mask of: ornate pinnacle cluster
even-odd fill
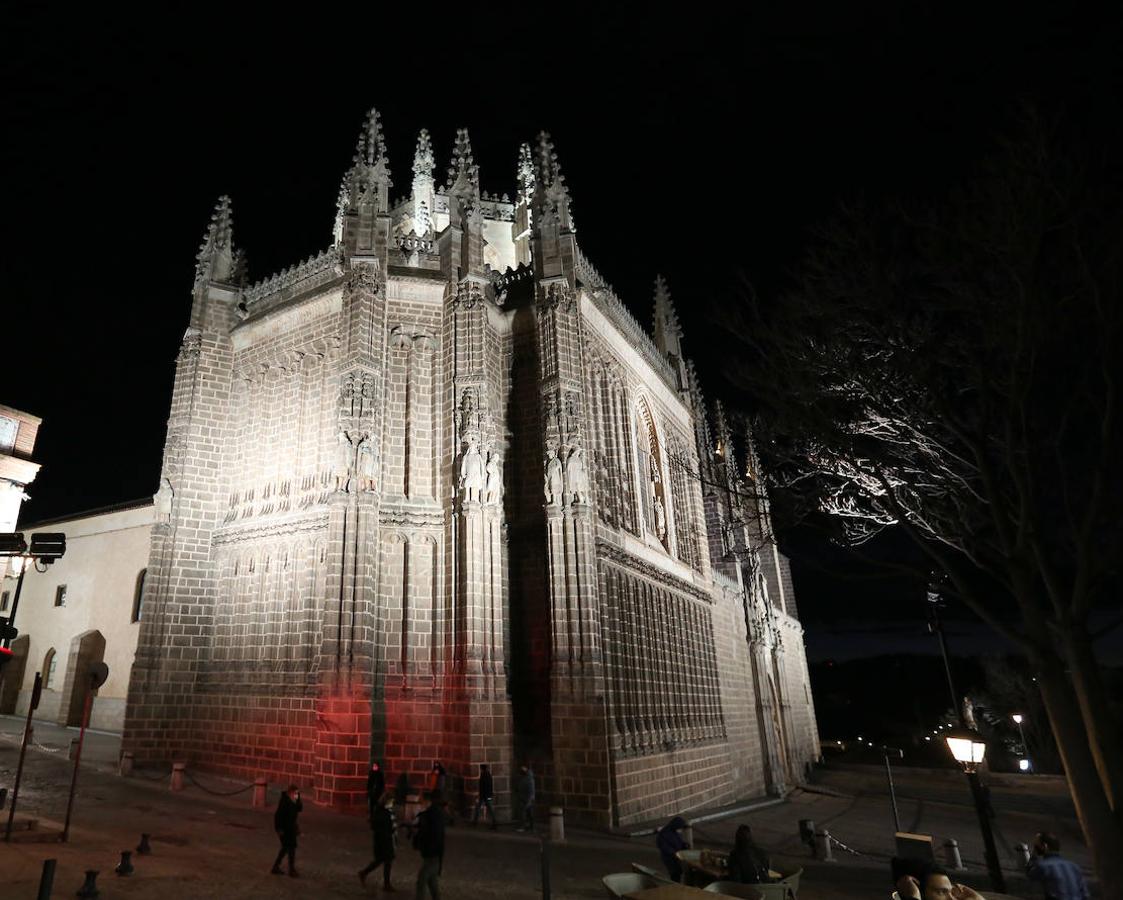
[[[540,225],[557,224],[564,228],[572,229],[573,225],[570,210],[570,198],[552,141],[549,134],[543,131],[539,133],[536,154],[537,171],[536,176],[537,180],[534,193],[537,223]]]
[[[474,162],[469,136],[468,129],[458,129],[448,173],[448,190],[450,194],[462,195],[469,194],[478,194],[479,188],[479,176],[478,167]]]
[[[380,209],[384,210],[388,207],[389,189],[392,185],[385,141],[378,111],[372,108],[366,115],[359,136],[352,164],[343,176],[338,199],[334,233],[336,244],[342,240],[342,224],[345,213],[366,201],[376,201]]]
[[[528,200],[534,195],[535,181],[535,170],[532,149],[528,143],[521,143],[519,150],[519,155],[517,167],[517,177],[519,196],[524,200]]]
[[[197,256],[195,279],[196,288],[202,281],[213,281],[238,284],[243,283],[245,276],[245,264],[244,255],[235,249],[233,243],[233,228],[231,202],[229,196],[223,195],[218,200]]]
[[[415,178],[432,178],[435,165],[435,158],[429,132],[423,128],[418,136],[412,170]]]
[[[672,302],[669,290],[665,281],[661,275],[657,275],[655,281],[654,304],[654,333],[657,346],[665,353],[671,352],[680,355],[679,342],[682,336],[682,329]]]

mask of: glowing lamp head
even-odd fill
[[[1022,772],[1027,772],[1029,769],[1030,761],[1027,759],[1019,759],[1019,770]]]
[[[985,742],[981,741],[975,732],[955,730],[949,730],[946,736],[946,742],[954,758],[969,772],[973,771],[984,759],[986,748]]]
[[[1023,716],[1020,714],[1013,714],[1012,719],[1015,724],[1021,724],[1023,720]]]

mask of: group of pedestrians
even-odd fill
[[[400,826],[410,835],[413,848],[419,852],[422,860],[416,883],[416,898],[422,900],[426,891],[433,900],[439,900],[439,885],[445,845],[445,827],[455,823],[446,798],[447,773],[440,761],[435,761],[427,779],[423,800],[424,806],[412,823],[397,824],[394,813],[395,808],[402,812],[411,792],[408,776],[402,773],[393,791],[387,790],[384,773],[379,763],[373,762],[367,777],[366,789],[369,823],[372,835],[373,858],[370,863],[358,871],[358,878],[365,887],[367,877],[382,867],[383,891],[394,892],[391,877],[393,862],[396,857],[396,834]],[[298,877],[295,860],[299,831],[298,817],[303,808],[298,787],[293,783],[280,797],[273,822],[281,847],[271,870],[272,874],[283,874],[281,864],[287,856],[289,876]],[[535,778],[530,766],[523,764],[514,786],[514,794],[518,807],[519,832],[534,830]],[[494,808],[494,780],[488,764],[480,764],[478,790],[472,821],[477,826],[482,811],[486,811],[492,831],[499,829]]]

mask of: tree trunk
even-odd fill
[[[1073,686],[1087,731],[1090,748],[1109,803],[1118,820],[1123,823],[1120,801],[1123,790],[1123,750],[1120,745],[1117,719],[1107,699],[1103,686],[1102,675],[1092,649],[1091,642],[1083,628],[1073,626],[1065,631],[1064,648],[1071,674]]]
[[[1108,802],[1104,787],[1097,773],[1093,756],[1088,746],[1088,738],[1072,686],[1059,660],[1049,659],[1042,662],[1038,672],[1038,682],[1062,760],[1078,819],[1092,853],[1096,872],[1100,880],[1101,896],[1106,900],[1123,900],[1123,830]]]

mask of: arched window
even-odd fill
[[[133,602],[130,623],[136,623],[140,621],[142,613],[142,609],[143,593],[145,584],[147,569],[141,569],[136,578]]]
[[[54,682],[57,664],[57,657],[55,649],[52,646],[45,655],[42,669],[43,687],[46,689],[53,689]]]
[[[638,482],[640,487],[640,507],[645,529],[656,536],[665,549],[669,549],[669,535],[667,525],[667,496],[664,490],[662,456],[653,420],[646,404],[641,399],[636,417],[637,451],[636,455]]]

